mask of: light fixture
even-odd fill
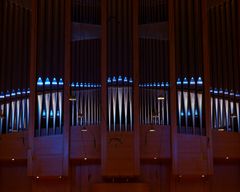
[[[229,160],[229,157],[227,155],[225,159],[228,160]]]
[[[154,132],[157,131],[153,128],[150,128],[149,131],[150,132]]]
[[[205,175],[203,174],[200,176],[203,178],[205,178]]]
[[[218,131],[221,132],[226,131],[222,128],[219,128]]]
[[[157,100],[162,101],[160,100],[165,100],[164,96],[159,96],[158,95]]]
[[[37,176],[36,175],[36,179],[39,179],[41,177]]]
[[[158,157],[154,157],[154,160],[158,159],[156,158]]]
[[[62,176],[57,177],[60,179],[62,179]]]
[[[13,159],[12,157],[11,161],[15,161],[14,157]]]
[[[78,115],[78,119],[80,119],[84,118],[84,117],[83,113],[79,113]]]
[[[87,128],[85,127],[84,126],[81,130],[81,132],[87,132]]]
[[[69,101],[73,102],[76,101],[76,96],[73,96],[73,95],[69,97]]]
[[[177,176],[180,178],[182,178],[182,175]]]
[[[84,157],[85,162],[87,159],[87,157]]]

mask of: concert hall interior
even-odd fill
[[[240,0],[0,0],[0,192],[224,192],[239,192],[240,186],[240,28]]]

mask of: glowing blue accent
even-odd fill
[[[79,87],[79,83],[77,81],[76,86],[77,87]]]
[[[198,77],[197,85],[198,84],[199,85],[203,85],[203,81],[201,77]]]
[[[191,116],[191,112],[189,110],[187,114],[189,116]]]
[[[26,94],[26,92],[24,88],[22,91],[22,94]]]
[[[58,84],[61,85],[65,84],[63,83],[63,79],[61,77]]]
[[[127,83],[128,81],[127,77],[124,77],[124,83]]]
[[[214,94],[218,94],[218,89],[216,87],[214,90]]]
[[[19,88],[17,91],[17,95],[21,95],[21,90]]]
[[[195,110],[195,116],[198,116],[198,112],[199,111]]]
[[[52,85],[57,85],[57,81],[56,78],[53,78],[52,83]]]
[[[156,87],[156,83],[154,81],[153,86]]]
[[[195,85],[195,81],[193,77],[191,77],[190,84],[191,85]]]
[[[53,110],[50,110],[50,117],[53,117]]]
[[[75,87],[75,83],[73,82],[72,81],[71,87]]]
[[[46,78],[45,83],[45,85],[50,85],[51,83],[49,79],[50,78]]]
[[[240,94],[238,93],[235,94],[236,97],[240,97]]]
[[[161,84],[161,87],[164,87],[165,85],[163,81]]]
[[[154,85],[151,83],[148,85],[151,87]]]
[[[177,85],[181,85],[181,81],[179,77],[177,80]]]
[[[219,90],[219,94],[223,94],[223,89],[221,87]]]
[[[158,87],[162,86],[161,85],[158,81],[157,86]]]
[[[113,76],[112,81],[114,83],[117,81],[115,76]]]
[[[46,111],[44,109],[42,112],[42,117],[46,117]]]
[[[150,86],[148,82],[146,85],[148,88]]]
[[[14,90],[12,90],[11,96],[16,96],[16,94]]]
[[[60,116],[60,112],[58,110],[57,112],[57,116],[59,117]]]
[[[111,83],[111,79],[110,77],[107,79],[107,83]]]
[[[43,86],[43,82],[41,77],[39,77],[37,81],[37,86]]]
[[[234,96],[234,94],[233,90],[231,90],[230,95],[230,96]]]
[[[129,78],[129,83],[133,83],[133,79],[131,78]]]
[[[84,83],[84,87],[87,87],[87,83]]]
[[[166,82],[165,85],[167,87],[169,87],[169,82]]]
[[[188,81],[186,77],[185,77],[183,81],[183,84],[186,85],[188,84]]]
[[[229,92],[226,88],[224,91],[225,96],[226,95],[230,94],[229,93]]]
[[[1,91],[0,98],[1,99],[5,98],[3,91],[2,93]]]
[[[181,112],[181,116],[183,117],[184,116],[184,112]]]
[[[210,93],[213,93],[213,89],[210,89]]]
[[[28,88],[27,93],[28,94],[30,94],[30,88]]]
[[[89,82],[87,87],[91,88],[89,87],[91,87],[91,82],[90,84]]]
[[[10,97],[11,96],[9,91],[7,91],[5,96],[8,97]]]
[[[83,87],[84,86],[83,83],[80,83],[80,87]]]
[[[118,78],[118,82],[122,82],[122,77],[120,75]]]

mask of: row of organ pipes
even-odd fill
[[[178,125],[178,132],[181,133],[191,134],[198,135],[202,135],[206,134],[205,132],[205,128],[203,128],[203,82],[201,77],[200,77],[196,80],[192,77],[189,82],[186,77],[182,79],[178,78],[177,83],[177,103]]]
[[[14,91],[11,92],[7,91],[6,93],[2,92],[1,91],[0,98],[0,112],[1,110],[0,119],[0,134],[5,133],[17,132],[22,131],[28,128],[29,120],[29,98],[28,96],[30,92],[29,88],[28,90],[23,89],[23,90],[18,89],[17,91],[12,90]]]
[[[71,114],[71,125],[73,126],[92,125],[96,125],[100,124],[100,117],[101,119],[100,112],[100,104],[101,96],[100,98],[101,90],[101,85],[96,83],[80,83],[78,82],[74,83],[74,81],[71,85],[72,92],[72,96],[71,101],[72,99]]]
[[[210,90],[211,96],[211,124],[212,128],[217,129],[220,131],[233,131],[240,132],[240,119],[239,102],[240,94],[231,91],[220,89],[215,88]]]
[[[37,89],[38,87],[37,94],[37,123],[35,135],[38,136],[57,134],[61,134],[62,132],[62,127],[63,121],[62,123],[63,115],[63,80],[60,78],[58,82],[57,82],[56,78],[53,78],[52,83],[47,77],[44,83],[41,77],[39,77],[37,83]]]
[[[112,76],[114,77],[110,77],[107,79],[108,87],[108,131],[114,131],[112,132],[120,131],[118,132],[125,131],[132,131],[133,129],[133,107],[132,109],[133,104],[132,97],[133,99],[132,87],[133,81],[131,77],[124,76],[117,76],[119,77]]]
[[[141,101],[140,110],[140,123],[143,125],[151,124],[158,125],[169,125],[169,102],[168,93],[169,83],[167,82],[161,82],[156,83],[142,83],[139,85],[140,89],[140,103]]]

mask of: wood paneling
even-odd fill
[[[142,126],[141,129],[141,155],[141,159],[146,160],[158,160],[156,159],[165,160],[170,160],[171,156],[171,152],[170,135],[170,127],[168,126],[154,126],[155,130],[153,133],[148,130],[152,127],[148,126]]]
[[[1,135],[0,138],[0,160],[10,160],[13,158],[16,160],[20,159],[21,160],[26,160],[27,156],[28,137],[26,132],[22,132],[18,133],[9,135]]]
[[[228,132],[223,132],[215,131],[214,129],[212,137],[213,141],[213,153],[214,159],[219,160],[228,160],[230,161],[233,160],[240,160],[240,136],[238,133]],[[227,159],[226,158],[227,156],[229,158]]]

